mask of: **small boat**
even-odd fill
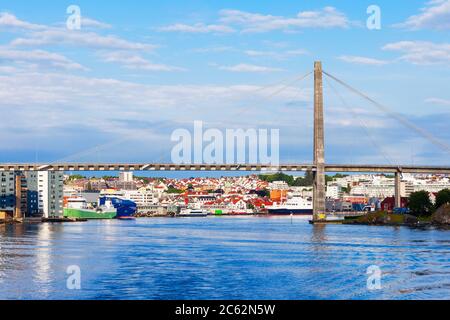
[[[201,209],[191,209],[187,208],[189,209],[182,209],[179,214],[175,214],[175,217],[207,217],[208,215],[208,211]]]
[[[339,216],[328,214],[319,214],[318,218],[320,218],[316,221],[312,220],[308,221],[310,222],[310,224],[320,223],[318,224],[324,223],[328,223],[332,224],[335,223],[339,224],[346,220],[344,216]]]
[[[119,216],[115,219],[127,221],[132,221],[137,219],[133,216]]]

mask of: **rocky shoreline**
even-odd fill
[[[407,214],[393,214],[383,211],[372,213],[356,218],[350,218],[343,221],[343,224],[350,225],[362,225],[385,226],[402,226],[426,228],[427,227],[436,227],[444,229],[450,229],[450,204],[446,204],[440,208],[431,216],[418,217]]]

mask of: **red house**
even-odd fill
[[[393,211],[395,207],[395,197],[387,197],[389,198],[385,198],[381,203],[381,210],[386,211]],[[406,208],[408,205],[408,198],[404,197],[402,197],[401,200],[401,206],[402,208]]]

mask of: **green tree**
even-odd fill
[[[306,172],[304,177],[298,177],[294,178],[294,176],[285,174],[281,172],[275,174],[265,175],[260,175],[258,176],[261,180],[269,182],[279,181],[283,181],[285,182],[290,186],[311,186],[313,185],[314,177],[313,172],[310,170],[306,171]]]
[[[419,191],[417,192],[411,193],[410,197],[409,198],[409,207],[411,211],[412,214],[416,216],[426,215],[430,215],[431,214],[432,204],[430,198],[429,193],[425,191]]]
[[[311,170],[306,171],[306,172],[304,177],[298,177],[294,180],[292,185],[295,186],[305,186],[303,187],[311,186],[313,185],[314,177],[314,176]]]
[[[287,183],[288,185],[292,186],[294,182],[294,178],[292,176],[284,174],[285,173],[280,172],[278,173],[267,175],[259,175],[259,178],[264,181],[270,182],[279,181],[283,181]]]
[[[173,188],[175,187],[170,186],[167,191],[168,194],[180,194],[184,193],[184,191],[179,189]]]
[[[435,209],[437,209],[441,207],[443,205],[450,203],[450,189],[443,189],[437,193],[436,198]]]
[[[304,186],[309,186],[313,185],[314,181],[314,175],[312,171],[311,170],[307,170],[305,174],[304,181]]]
[[[85,176],[79,175],[80,174],[76,174],[69,176],[68,180],[69,179],[70,181],[75,180],[85,179]]]

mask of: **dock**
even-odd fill
[[[81,222],[85,222],[89,220],[85,219],[75,218],[57,217],[51,217],[47,218],[43,218],[42,217],[41,222],[46,223],[60,223]]]
[[[344,224],[344,221],[346,220],[320,220],[316,221],[312,220],[309,220],[309,223],[313,225],[319,225],[332,224],[337,225]]]
[[[318,219],[314,220],[314,219],[309,221],[310,224],[344,224],[347,219],[352,218],[354,219],[368,214],[368,212],[358,212],[354,211],[356,212],[337,212],[320,214],[318,215]]]
[[[23,219],[7,219],[5,220],[0,220],[0,225],[9,224],[20,224],[24,222]]]

